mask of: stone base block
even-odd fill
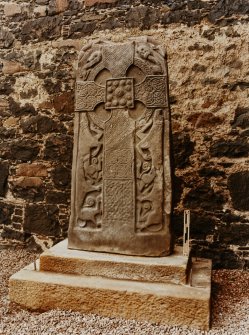
[[[28,309],[44,311],[57,308],[68,310],[79,311],[85,313],[94,313],[111,317],[122,317],[128,319],[144,320],[157,323],[184,326],[205,330],[209,329],[210,315],[211,261],[202,259],[194,262],[189,269],[189,280],[187,285],[182,283],[163,282],[164,276],[158,276],[159,280],[154,280],[152,275],[141,281],[135,274],[135,279],[127,279],[133,271],[124,271],[121,266],[121,277],[123,272],[126,278],[117,278],[117,274],[120,268],[113,271],[115,279],[105,275],[105,271],[98,275],[98,270],[101,266],[93,267],[95,255],[97,264],[101,263],[105,267],[106,260],[103,254],[92,253],[92,259],[86,261],[86,253],[81,264],[79,258],[71,261],[78,265],[73,267],[72,273],[65,273],[65,262],[61,272],[59,266],[61,260],[50,262],[57,252],[59,248],[63,248],[67,245],[64,243],[41,255],[41,268],[34,269],[34,263],[28,266],[11,277],[10,282],[10,300]],[[78,270],[88,265],[95,275],[86,275],[83,270]],[[125,255],[125,267],[133,266],[133,261],[128,262]],[[136,260],[135,264],[139,264],[137,270],[144,266]],[[108,257],[117,257],[117,255],[105,255]],[[154,268],[148,265],[148,272]],[[55,271],[51,271],[55,265]]]
[[[49,271],[61,273],[91,276],[100,276],[108,278],[153,282],[169,282],[177,284],[181,283],[185,284],[187,280],[188,265],[189,259],[188,257],[182,255],[182,248],[176,248],[174,252],[171,256],[163,257],[147,257],[131,256],[115,254],[96,252],[83,251],[67,249],[67,239],[45,252],[40,257],[40,271]]]

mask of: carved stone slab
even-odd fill
[[[76,86],[75,123],[75,134],[72,182],[72,201],[68,248],[75,249],[118,253],[132,255],[157,256],[169,255],[171,251],[170,216],[171,212],[171,173],[170,168],[169,119],[167,73],[165,51],[153,41],[146,37],[119,44],[103,41],[98,41],[88,45],[80,51]]]

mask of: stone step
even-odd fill
[[[185,326],[205,330],[209,329],[210,315],[211,267],[211,262],[207,260],[205,264],[199,271],[204,271],[205,283],[202,287],[195,287],[187,285],[179,284],[148,282],[104,278],[100,276],[88,276],[72,274],[67,274],[44,271],[38,271],[34,270],[34,264],[32,264],[12,276],[10,280],[10,300],[28,309],[45,311],[58,308],[60,309],[77,311],[85,313],[94,313],[105,316],[126,318],[172,325]],[[192,273],[192,283],[195,283],[194,277],[196,273]]]
[[[177,284],[181,283],[186,284],[188,268],[188,257],[182,255],[182,248],[178,247],[172,255],[165,257],[143,257],[122,255],[97,252],[92,252],[67,249],[67,240],[64,240],[42,254],[40,258],[40,271],[49,271],[68,274],[72,274],[90,276],[99,276],[107,278],[154,282],[169,282]]]

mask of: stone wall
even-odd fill
[[[249,25],[249,0],[196,0],[190,1],[150,0],[49,0],[18,1],[0,1],[0,200],[0,229],[2,241],[12,241],[25,244],[31,247],[44,248],[65,237],[68,225],[70,197],[70,175],[71,171],[75,72],[79,49],[92,38],[109,39],[122,42],[132,36],[149,35],[167,47],[170,79],[170,93],[175,166],[173,227],[177,243],[182,243],[183,209],[191,209],[191,236],[194,254],[213,258],[215,267],[245,267],[248,261],[249,217],[249,56],[248,47]]]

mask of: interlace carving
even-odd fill
[[[119,44],[98,41],[84,47],[80,54],[77,78],[75,108],[76,112],[74,168],[72,192],[74,201],[69,232],[69,240],[72,246],[81,249],[107,251],[143,255],[157,255],[169,252],[169,243],[164,243],[167,238],[169,220],[166,216],[164,208],[170,209],[170,203],[164,203],[172,198],[165,194],[165,184],[168,192],[171,192],[170,172],[168,146],[169,124],[165,116],[168,112],[167,82],[164,51],[157,45],[145,38]],[[131,239],[132,243],[128,249],[121,239]],[[154,247],[148,252],[148,237]]]
[[[105,92],[104,93],[104,88],[97,84],[93,82],[78,82],[76,86],[76,99],[75,110],[78,111],[92,111],[98,103],[99,103],[104,100]]]

